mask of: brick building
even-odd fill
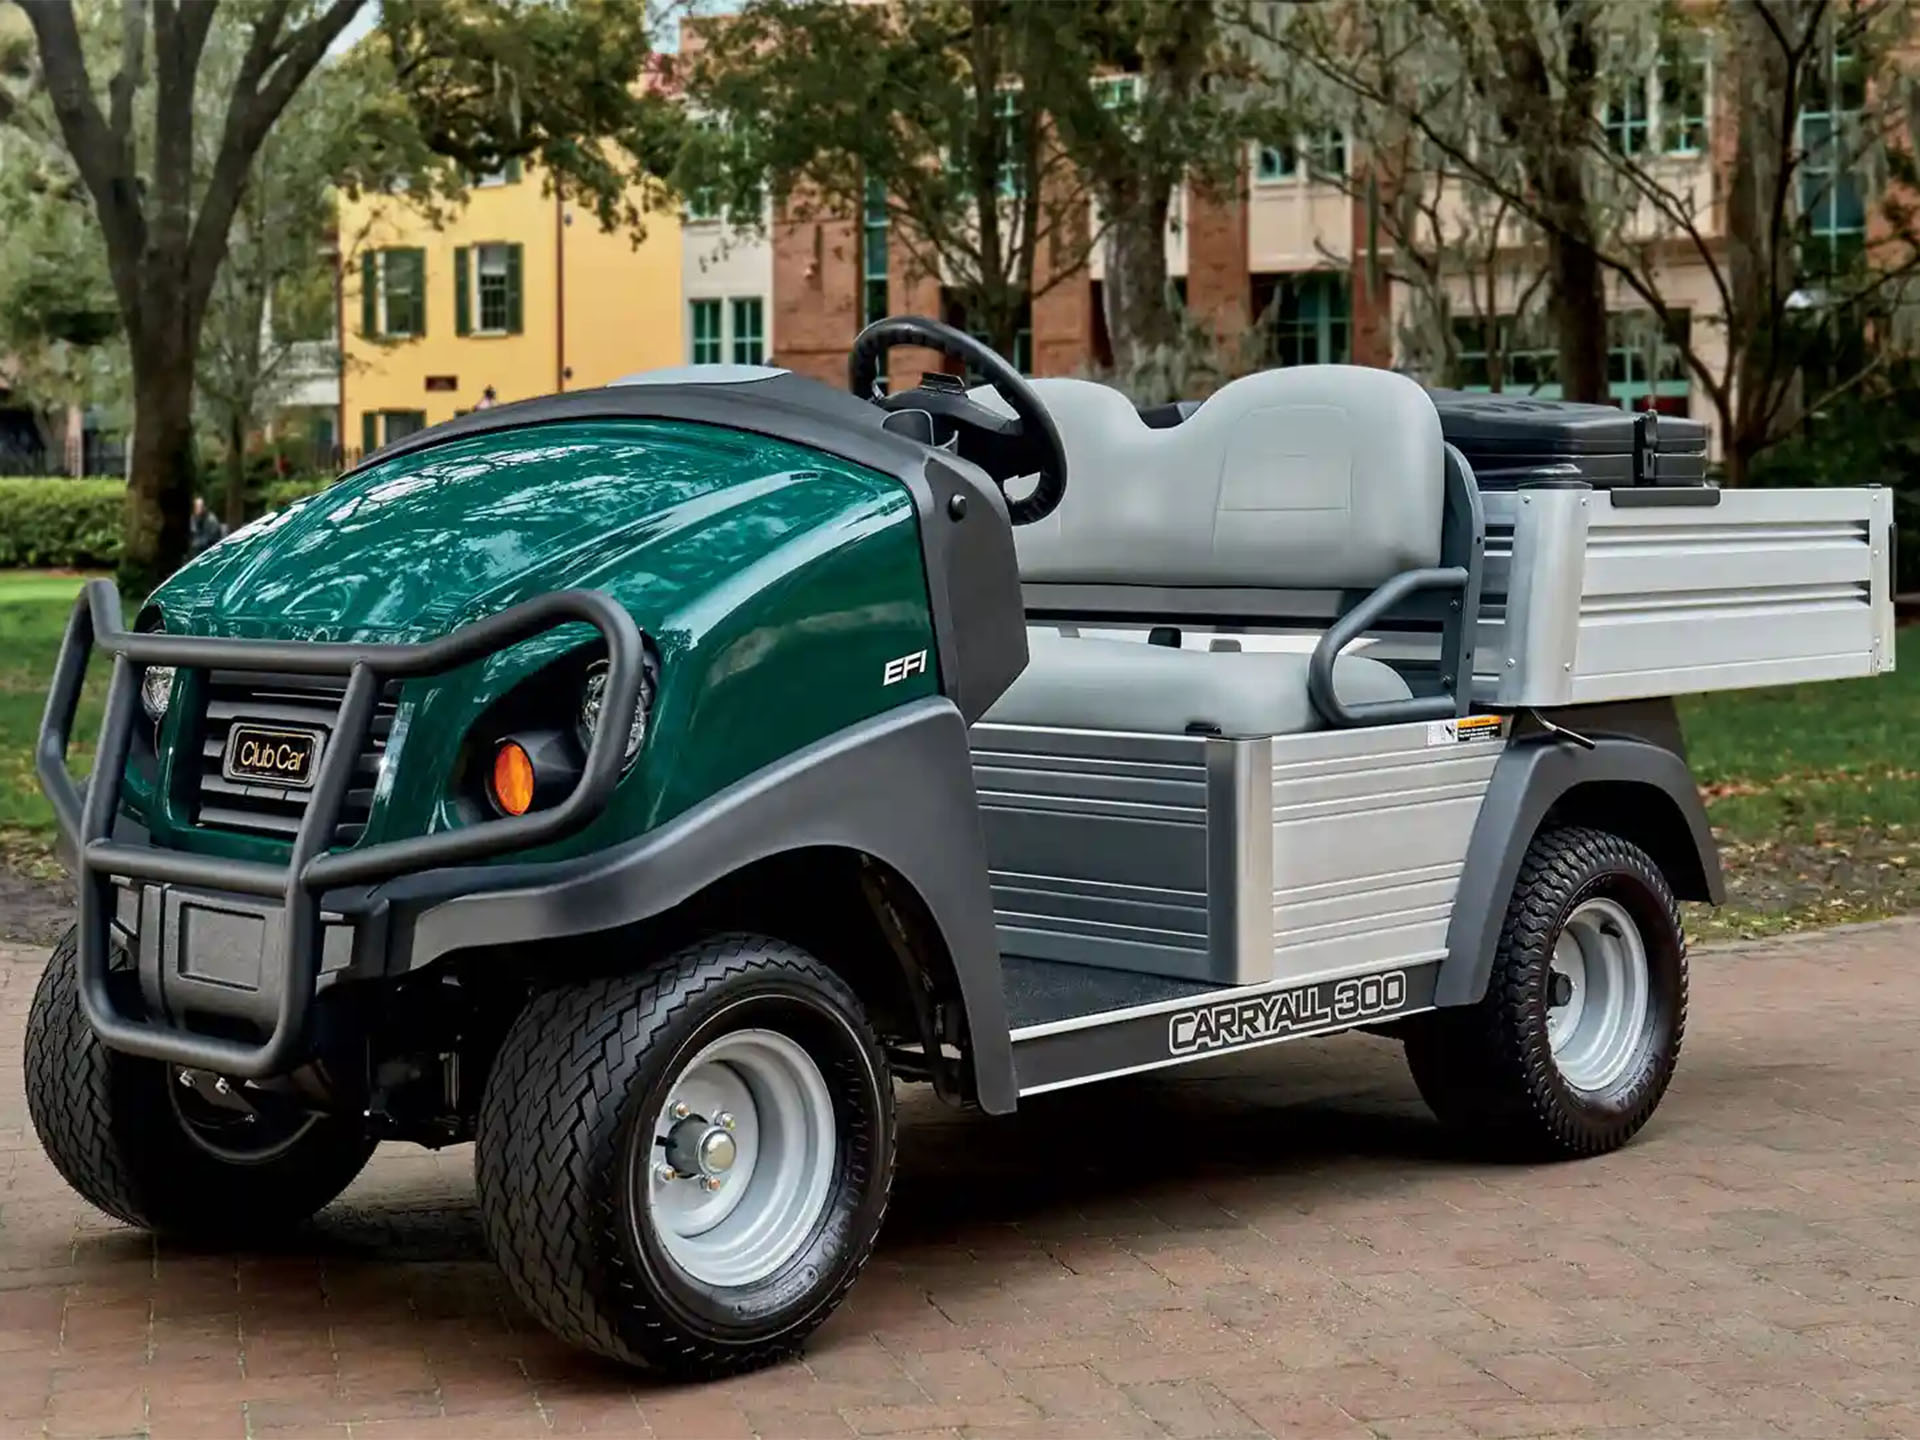
[[[1303,153],[1269,147],[1250,157],[1247,175],[1235,194],[1213,195],[1190,188],[1175,197],[1168,241],[1169,273],[1192,313],[1206,321],[1223,341],[1236,337],[1263,308],[1276,301],[1273,364],[1342,361],[1388,365],[1393,357],[1383,303],[1370,305],[1354,271],[1356,210],[1339,185],[1314,177]],[[885,314],[917,313],[940,316],[947,311],[938,280],[918,272],[877,198],[856,218],[776,215],[769,229],[773,349],[780,364],[836,383],[843,377],[847,348],[862,325]],[[1107,351],[1101,310],[1102,258],[1097,245],[1087,263],[1050,284],[1035,298],[1016,361],[1032,375],[1068,375],[1096,368]],[[894,375],[908,378],[928,363],[925,355],[896,352]]]

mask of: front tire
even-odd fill
[[[174,1066],[108,1050],[86,1019],[79,1000],[75,933],[70,930],[50,956],[30,1006],[24,1049],[25,1090],[34,1129],[56,1169],[78,1194],[100,1210],[132,1226],[217,1245],[270,1238],[305,1220],[335,1198],[361,1172],[375,1145],[360,1126],[346,1120],[307,1114],[210,1112],[179,1084]]]
[[[895,1142],[892,1086],[883,1052],[857,997],[841,978],[800,948],[767,937],[735,934],[704,941],[645,971],[559,987],[537,996],[514,1023],[497,1058],[483,1098],[476,1139],[476,1185],[487,1240],[518,1298],[558,1337],[611,1358],[694,1379],[738,1372],[791,1355],[837,1305],[871,1254],[890,1194]]]
[[[1521,1158],[1568,1158],[1606,1153],[1627,1143],[1650,1118],[1666,1091],[1678,1059],[1684,1032],[1688,984],[1685,940],[1674,895],[1648,854],[1615,834],[1568,826],[1537,835],[1523,860],[1500,936],[1485,995],[1477,1004],[1425,1015],[1408,1030],[1405,1050],[1420,1094],[1444,1123],[1498,1152]]]

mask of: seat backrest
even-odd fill
[[[1065,498],[1051,517],[1014,531],[1022,581],[1045,584],[1367,590],[1405,570],[1440,564],[1446,462],[1438,414],[1420,385],[1391,371],[1351,366],[1310,366],[1267,371],[1230,382],[1172,428],[1150,428],[1122,393],[1094,382],[1057,378],[1031,382],[1056,422],[1067,451],[1069,481]]]

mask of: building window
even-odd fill
[[[370,338],[402,339],[424,335],[426,326],[425,305],[425,251],[421,249],[390,249],[366,252],[362,258],[362,332]]]
[[[523,332],[523,248],[520,244],[491,243],[470,247],[458,247],[454,253],[456,333],[460,335],[504,336]]]
[[[518,158],[512,158],[503,162],[501,166],[491,171],[473,174],[472,183],[475,188],[495,188],[515,184],[523,177],[523,162]]]
[[[764,340],[763,301],[760,297],[734,298],[730,305],[731,334],[730,343],[732,361],[737,364],[758,365],[763,363],[765,351]]]
[[[1000,131],[1002,154],[999,171],[998,187],[1001,197],[1012,198],[1021,194],[1024,185],[1022,93],[1017,89],[1007,88],[1000,91],[996,99],[995,112]]]
[[[765,302],[761,295],[725,298],[700,298],[689,301],[689,358],[693,364],[716,364],[728,361],[737,364],[764,364],[766,355]]]
[[[723,360],[723,303],[717,299],[698,299],[690,302],[691,334],[692,338],[691,359],[694,364],[717,364]]]
[[[1651,74],[1623,80],[1610,92],[1604,108],[1603,127],[1608,146],[1617,154],[1628,157],[1652,153],[1680,156],[1701,154],[1708,148],[1708,66],[1704,47],[1697,41],[1682,39],[1664,44]]]
[[[1854,263],[1865,248],[1866,208],[1860,177],[1852,162],[1857,157],[1859,120],[1865,101],[1864,73],[1857,55],[1844,48],[1833,48],[1809,70],[1806,101],[1798,121],[1801,156],[1799,175],[1800,204],[1808,241],[1805,267],[1814,274],[1828,274]]]
[[[1262,183],[1273,183],[1293,177],[1297,170],[1296,155],[1292,142],[1288,141],[1279,145],[1264,145],[1259,148],[1256,170],[1256,180]]]
[[[484,334],[506,333],[509,327],[509,293],[508,246],[501,244],[476,246],[476,293],[480,332]]]
[[[888,315],[889,219],[886,194],[882,185],[876,178],[867,181],[863,217],[862,250],[863,292],[862,325],[869,325]]]
[[[1348,276],[1327,270],[1285,275],[1257,275],[1252,277],[1253,307],[1270,331],[1273,363],[1283,366],[1348,362],[1350,352],[1350,296]]]
[[[1260,183],[1276,183],[1297,178],[1304,167],[1310,177],[1336,179],[1346,175],[1346,137],[1340,127],[1320,127],[1296,137],[1287,137],[1273,144],[1259,146],[1255,166],[1255,180]]]
[[[1656,76],[1662,152],[1672,155],[1692,155],[1704,152],[1707,145],[1708,70],[1704,52],[1700,45],[1683,43],[1664,46]]]
[[[1015,334],[1012,358],[1014,369],[1024,376],[1032,373],[1032,333],[1030,321],[1024,320]],[[985,331],[969,329],[968,333],[990,349],[996,349],[990,337]],[[985,377],[969,368],[965,372],[965,377],[970,386],[987,383]]]
[[[414,434],[426,428],[425,412],[417,410],[398,410],[381,412],[384,423],[384,443],[390,444]]]
[[[702,186],[691,192],[686,198],[685,218],[687,223],[706,223],[718,221],[723,216],[716,188],[709,186]]]
[[[1112,75],[1097,78],[1093,83],[1095,97],[1102,109],[1119,110],[1137,104],[1140,80],[1138,75]]]
[[[1641,154],[1647,149],[1650,123],[1648,83],[1643,76],[1627,80],[1617,87],[1606,102],[1605,131],[1609,146],[1618,154],[1629,156]]]
[[[1690,330],[1690,313],[1675,312],[1670,333],[1663,334],[1655,318],[1646,312],[1621,312],[1609,317],[1608,389],[1611,402],[1628,410],[1652,410],[1682,418],[1690,413],[1690,387],[1684,349]],[[1496,322],[1500,350],[1502,391],[1551,400],[1561,399],[1557,350],[1537,323],[1515,327],[1513,316],[1501,316]],[[1478,321],[1456,320],[1461,389],[1483,394],[1492,389],[1492,367],[1485,326]]]
[[[384,410],[362,412],[362,446],[364,451],[372,451],[383,445],[391,444],[426,428],[426,418],[424,412],[416,410]]]

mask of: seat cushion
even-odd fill
[[[1043,520],[1014,531],[1023,581],[1055,585],[1368,590],[1406,570],[1439,565],[1446,469],[1439,417],[1425,390],[1406,376],[1365,366],[1293,366],[1241,377],[1218,389],[1175,428],[1151,429],[1122,393],[1094,382],[1064,377],[1035,380],[1032,386],[1056,424],[1067,454],[1068,486],[1060,506]]]
[[[1307,696],[1308,655],[1289,653],[1185,650],[1126,640],[1069,637],[1049,629],[1029,629],[1030,664],[983,718],[984,722],[1169,734],[1211,729],[1228,736],[1259,736],[1301,732],[1324,727]],[[1403,679],[1386,664],[1357,655],[1345,655],[1335,665],[1335,689],[1348,704],[1410,697]]]

